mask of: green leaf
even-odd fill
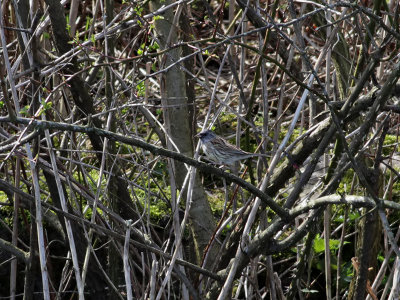
[[[320,238],[317,237],[314,241],[314,246],[313,244],[314,252],[316,253],[320,253],[324,252],[325,248],[324,240]]]
[[[315,237],[313,248],[314,246],[314,252],[318,254],[324,252],[325,250],[325,243],[324,239],[319,237],[319,235],[317,235],[316,239]],[[339,247],[340,241],[336,239],[330,239],[329,241],[329,245],[330,251],[334,251],[338,249]]]
[[[44,111],[51,109],[52,107],[52,102],[50,101],[46,102],[45,99],[43,99],[40,101],[43,108],[43,110],[46,110]]]
[[[21,107],[20,113],[21,115],[25,115],[25,117],[28,113],[29,107],[29,105],[24,106],[22,109]]]
[[[142,81],[138,83],[136,87],[137,96],[139,96],[143,97],[145,94],[145,86],[144,81]]]
[[[159,49],[159,46],[157,42],[154,42],[153,44],[149,46],[149,50],[151,51],[155,51],[155,50]]]
[[[140,16],[142,15],[143,11],[143,7],[139,6],[136,6],[134,9],[135,13]]]
[[[88,15],[86,18],[85,31],[87,31],[88,30],[91,23],[91,19]]]
[[[71,32],[71,26],[69,24],[69,17],[67,14],[66,19],[66,28],[68,32],[69,35]]]

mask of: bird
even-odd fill
[[[217,135],[211,130],[205,130],[196,135],[201,141],[201,146],[204,152],[208,159],[219,164],[232,166],[238,161],[257,156],[264,156],[263,154],[251,153],[242,150],[231,144],[221,137]]]

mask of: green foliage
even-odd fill
[[[144,9],[142,6],[135,6],[134,8],[134,12],[137,14],[135,15],[142,16]]]
[[[152,71],[155,72],[156,72],[157,68],[156,67],[156,63],[154,62],[151,67]]]
[[[221,112],[219,121],[220,119],[221,124],[230,124],[230,126],[228,126],[233,128],[237,123],[237,116],[234,114],[229,112],[223,111],[225,112]]]
[[[42,98],[41,103],[42,106],[44,111],[50,110],[52,107],[52,103],[51,101],[47,101],[46,103],[45,99]]]
[[[383,155],[387,156],[392,154],[393,152],[398,151],[398,143],[399,139],[397,136],[393,135],[386,135],[385,137],[383,151]]]
[[[93,20],[91,17],[87,16],[86,19],[85,27],[85,31],[87,31],[92,23],[92,19]]]
[[[127,114],[129,112],[129,108],[128,107],[124,107],[121,109],[121,113],[123,114]]]
[[[136,86],[136,90],[137,96],[141,97],[145,96],[145,86],[144,81],[140,81]]]
[[[155,41],[149,45],[148,48],[149,51],[155,51],[159,49],[160,48],[158,43]]]
[[[219,56],[216,54],[209,52],[208,48],[207,50],[206,48],[203,52],[202,50],[202,54],[209,57],[216,58],[214,59],[219,60]]]
[[[346,209],[346,208],[340,205],[337,205],[333,206],[332,210],[336,212],[333,221],[338,224],[340,224],[344,222],[344,209]],[[358,210],[356,209],[352,209],[348,211],[347,221],[351,224],[353,224],[356,219],[357,221],[360,217],[360,214]]]
[[[27,116],[29,111],[29,105],[26,105],[20,109],[20,114],[23,116]]]
[[[164,201],[158,201],[154,199],[151,201],[150,202],[150,216],[155,222],[158,221],[166,215],[170,216],[172,213],[171,209],[170,209]]]
[[[350,192],[351,190],[351,185],[353,178],[354,172],[352,169],[348,169],[350,170],[347,170],[342,178],[342,179],[337,190],[337,193],[340,194],[346,194]]]
[[[225,194],[222,190],[218,189],[213,189],[210,193],[208,199],[212,211],[214,215],[220,216],[222,215],[225,201]]]
[[[154,173],[153,176],[160,178],[164,178],[164,174],[165,174],[167,170],[167,166],[166,162],[162,161],[158,161],[154,167],[153,169]]]
[[[91,27],[93,20],[94,19],[88,16],[86,18],[85,29],[85,33],[84,40],[86,41],[88,40],[88,36],[87,36],[86,32],[88,32],[90,27]],[[92,34],[90,38],[93,43],[94,43],[93,38],[94,40],[94,35]]]
[[[313,249],[316,254],[320,254],[324,252],[325,250],[325,240],[318,235],[317,235],[314,241],[313,248]],[[329,242],[329,247],[331,252],[333,252],[337,251],[340,243],[340,241],[335,239],[330,239]],[[349,242],[345,242],[345,244],[347,243]]]
[[[88,172],[88,176],[90,180],[89,183],[92,187],[94,191],[95,190],[97,189],[97,183],[99,179],[99,170],[93,169]],[[100,188],[105,189],[107,181],[105,177],[106,176],[103,176],[101,181]],[[77,175],[79,174],[75,173],[76,176],[79,176]],[[76,178],[77,180],[79,179],[77,178]]]
[[[350,283],[354,274],[354,269],[351,263],[352,262],[347,262],[342,265],[341,272],[341,280],[346,283]]]
[[[143,55],[144,53],[145,44],[144,43],[140,45],[140,47],[137,51],[138,55]]]
[[[152,221],[157,222],[165,216],[171,216],[172,212],[169,206],[163,201],[156,197],[148,195],[149,190],[145,190],[136,188],[134,190],[137,199],[138,199],[140,206],[144,210],[148,212]],[[153,184],[150,188],[150,193],[154,192],[154,194],[159,194],[159,189]],[[169,188],[164,190],[166,197],[170,196],[170,192]]]
[[[350,221],[354,221],[359,219],[361,216],[358,210],[354,210],[354,211],[349,212],[349,215],[348,216]]]
[[[66,15],[66,28],[68,32],[69,36],[71,33],[71,27],[69,23],[69,15]]]
[[[146,43],[142,43],[137,51],[138,55],[146,55],[151,52],[154,52],[159,49],[159,46],[157,42],[154,42],[148,45]]]
[[[164,17],[160,15],[155,16],[153,17],[153,21],[162,20],[164,20]]]
[[[7,226],[12,227],[14,215],[13,214],[13,206],[1,206],[0,211],[0,217]],[[2,226],[3,226],[0,222],[0,230]]]
[[[121,154],[127,154],[134,153],[134,151],[133,146],[118,142],[115,142],[115,145],[118,153]]]
[[[6,194],[2,191],[0,191],[0,203],[6,203],[8,202],[8,198]]]

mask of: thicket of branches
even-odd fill
[[[0,104],[0,297],[31,299],[229,299],[399,299],[399,175],[398,166],[399,112],[397,83],[400,76],[399,45],[400,41],[398,1],[251,1],[112,1],[4,0],[0,5],[1,79]],[[244,150],[267,154],[230,169],[216,166],[202,159],[196,133],[208,127]]]

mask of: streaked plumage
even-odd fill
[[[256,156],[260,156],[263,154],[257,154],[246,152],[240,149],[229,143],[221,137],[217,136],[212,130],[206,130],[201,132],[196,136],[200,138],[203,151],[209,159],[219,164],[228,165],[234,165],[235,162],[252,157]]]

